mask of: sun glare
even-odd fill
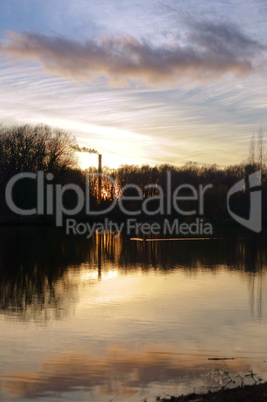
[[[118,168],[121,165],[130,164],[136,164],[136,160],[132,159],[111,153],[105,153],[103,154],[102,155],[102,166],[114,169]],[[79,162],[78,162],[81,169],[84,170],[90,167],[98,167],[98,155],[96,154],[91,154],[84,152],[77,152],[77,154]]]

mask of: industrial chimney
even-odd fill
[[[102,183],[102,179],[101,174],[102,176],[102,156],[100,153],[98,156],[98,175],[99,173],[98,180],[98,202],[102,201],[101,200],[101,195]]]

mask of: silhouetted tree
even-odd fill
[[[35,172],[39,170],[46,172],[51,172],[60,177],[65,171],[77,167],[77,160],[73,146],[75,145],[75,139],[67,131],[52,128],[46,125],[42,125],[32,126],[27,124],[25,125],[6,127],[4,126],[0,127],[0,162],[1,182],[3,182],[15,174],[24,171]]]
[[[256,138],[255,134],[252,135],[251,140],[249,151],[249,156],[248,161],[250,165],[255,167],[257,169],[262,169],[266,159],[266,151],[264,141],[264,134],[262,128],[260,128],[257,136]]]

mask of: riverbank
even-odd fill
[[[164,398],[158,398],[158,401],[165,402],[194,402],[202,402],[206,401],[221,402],[267,402],[267,383],[258,385],[248,385],[243,387],[231,389],[222,390],[214,392],[210,392],[206,394],[190,394],[185,396],[183,395],[178,397]]]

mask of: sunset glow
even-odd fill
[[[264,44],[267,33],[263,17],[267,12],[264,3],[254,1],[246,4],[232,6],[232,2],[215,1],[211,11],[206,3],[184,2],[168,0],[164,4],[156,0],[146,5],[128,2],[123,10],[117,1],[96,3],[88,5],[82,0],[77,1],[74,10],[70,3],[66,4],[62,13],[61,2],[40,4],[30,1],[36,19],[27,17],[27,8],[17,0],[13,2],[13,9],[25,17],[19,21],[9,10],[9,2],[5,0],[1,4],[0,32],[0,76],[2,88],[0,96],[1,105],[0,118],[3,123],[43,123],[68,130],[74,134],[80,146],[93,147],[104,156],[104,165],[116,167],[122,164],[146,164],[153,165],[165,163],[180,165],[190,161],[224,166],[244,161],[247,157],[251,135],[260,129],[266,130],[266,81],[266,50]],[[81,155],[80,164],[83,169],[89,164],[95,165],[95,160]],[[108,8],[108,16],[101,11]],[[188,10],[194,10],[193,16]],[[125,56],[120,56],[120,49]]]
[[[266,400],[267,390],[267,109],[267,0],[212,0],[74,0],[0,0],[0,352],[0,400],[32,401],[149,402],[176,400],[227,400]]]

